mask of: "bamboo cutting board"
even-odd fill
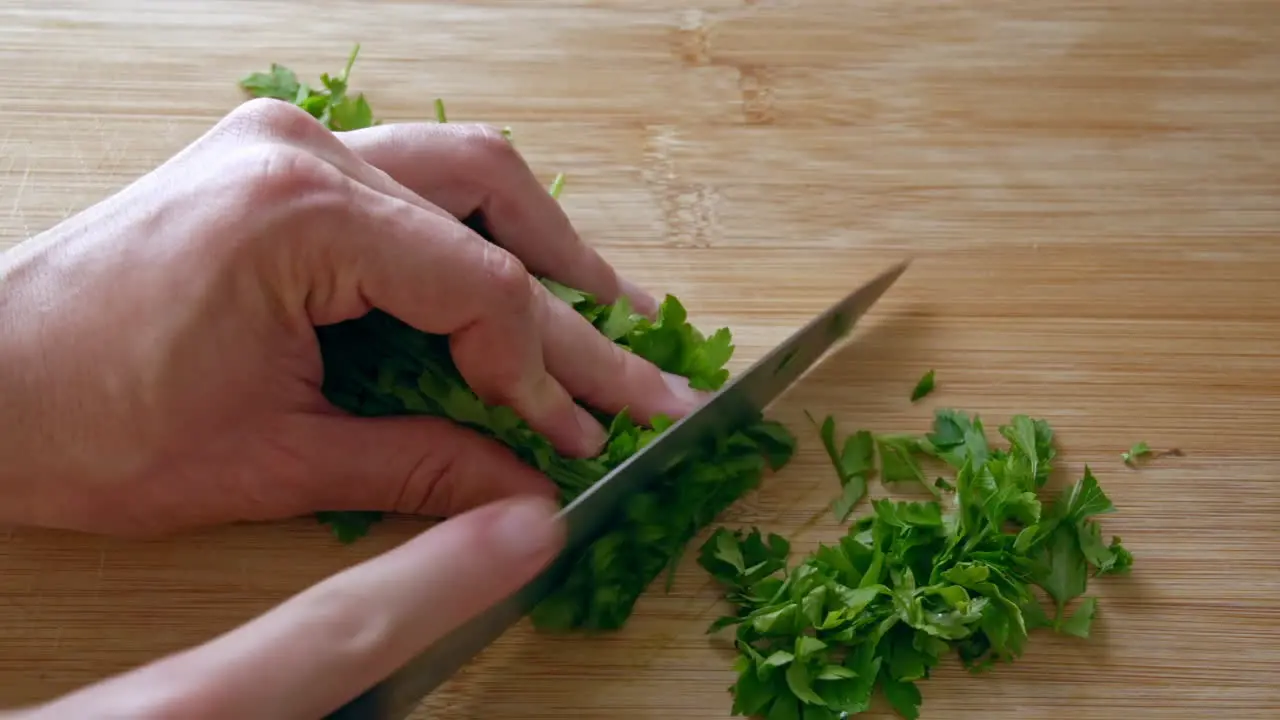
[[[951,1],[899,0],[480,0],[476,2],[0,0],[0,248],[19,243],[134,179],[182,147],[240,101],[235,79],[278,60],[310,77],[339,68],[353,42],[364,43],[352,80],[388,122],[429,118],[432,98],[445,98],[452,120],[512,125],[519,148],[544,178],[566,172],[564,203],[580,231],[635,281],[682,298],[701,326],[735,330],[738,370],[850,287],[908,253],[916,263],[875,310],[850,346],[782,399],[772,412],[800,435],[797,460],[722,519],[788,534],[801,551],[842,532],[822,513],[838,484],[802,412],[834,413],[844,428],[921,432],[939,404],[981,413],[990,428],[1019,411],[1050,420],[1060,437],[1064,482],[1090,465],[1119,509],[1103,529],[1122,536],[1137,558],[1133,577],[1092,583],[1103,600],[1091,641],[1036,636],[1022,661],[974,679],[950,662],[923,686],[925,718],[1280,718],[1280,300],[1280,10],[1275,0]],[[161,542],[130,542],[13,528],[0,536],[0,704],[8,706],[49,697],[212,637],[345,566],[395,545],[424,527],[422,520],[393,520],[350,548],[339,546],[312,520],[218,529]],[[624,632],[597,638],[540,638],[520,626],[426,703],[435,718],[727,718],[731,652],[703,632],[721,608],[715,587],[687,553],[669,595],[654,585]],[[1139,439],[1186,452],[1135,471],[1122,466],[1119,453]],[[919,407],[906,398],[925,369],[936,367],[940,390]]]

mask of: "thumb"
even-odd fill
[[[289,516],[324,510],[371,510],[448,517],[512,495],[532,495],[553,499],[557,497],[557,487],[544,474],[524,462],[503,444],[445,418],[423,416],[366,418],[337,414],[317,414],[298,417],[288,435],[304,465],[296,481],[302,487],[277,487],[269,512]]]
[[[66,717],[141,717],[310,719],[326,715],[397,669],[435,641],[524,585],[552,560],[564,543],[564,527],[555,517],[556,505],[546,499],[525,497],[505,500],[471,511],[437,525],[403,545],[321,582],[262,616],[206,644],[86,688],[26,714],[23,718]]]

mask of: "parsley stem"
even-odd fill
[[[341,74],[341,79],[345,82],[348,78],[355,61],[360,50],[361,45],[356,43]]]

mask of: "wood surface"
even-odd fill
[[[396,1],[0,0],[0,248],[24,241],[150,170],[242,100],[234,81],[277,60],[310,77],[339,69],[353,43],[364,43],[352,80],[387,122],[429,118],[434,97],[446,99],[451,120],[506,124],[541,177],[567,173],[563,202],[580,231],[635,281],[682,298],[700,326],[733,328],[738,370],[854,284],[908,254],[916,261],[846,347],[773,407],[801,438],[797,460],[721,519],[789,534],[801,551],[842,532],[822,511],[838,484],[802,411],[834,413],[845,429],[922,431],[938,405],[980,412],[991,428],[1019,411],[1046,418],[1059,430],[1062,482],[1073,481],[1088,463],[1120,510],[1103,521],[1137,556],[1133,576],[1092,583],[1103,601],[1089,642],[1038,634],[1020,662],[971,678],[952,661],[924,685],[924,718],[1280,718],[1280,48],[1280,5],[1273,0],[825,0],[574,0],[443,3]],[[345,566],[395,545],[425,527],[425,520],[395,519],[349,548],[309,520],[223,528],[163,541],[134,542],[23,529],[0,533],[0,706],[44,699],[212,637]],[[519,626],[424,705],[438,718],[727,718],[732,652],[703,631],[721,607],[715,586],[687,553],[669,595],[653,586],[626,629],[606,637],[542,638]],[[1119,454],[1138,439],[1186,452],[1131,471]],[[937,368],[937,394],[913,407],[907,394],[924,369]]]

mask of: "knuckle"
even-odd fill
[[[506,405],[520,411],[529,397],[540,392],[545,373],[534,372],[529,363],[529,349],[519,342],[516,347],[504,346],[497,338],[504,334],[496,323],[483,321],[464,333],[463,346],[455,346],[455,357],[460,371],[467,383],[482,401],[489,404]]]
[[[599,336],[598,366],[585,376],[592,386],[586,391],[593,397],[614,397],[625,393],[625,388],[645,388],[647,396],[657,389],[654,384],[654,380],[661,381],[655,370],[652,377],[647,369],[651,367],[638,356],[607,340],[603,336]]]
[[[469,383],[480,398],[490,404],[514,405],[519,401],[527,384],[525,367],[518,354],[513,352],[501,352],[499,348],[493,348],[494,352],[486,353],[483,358],[478,358],[466,368]]]
[[[524,310],[528,308],[534,291],[533,278],[519,259],[511,253],[494,244],[484,242],[481,257],[481,278],[494,302],[508,311],[513,308]]]
[[[321,137],[328,132],[320,122],[304,110],[291,103],[271,98],[254,98],[243,103],[229,113],[220,124],[222,133],[237,137],[266,137],[296,141],[306,141]]]
[[[253,201],[259,203],[294,203],[303,198],[319,199],[322,203],[331,201],[340,203],[345,200],[346,178],[340,171],[320,158],[295,146],[275,143],[260,143],[238,151],[232,164],[232,176]]]
[[[521,158],[515,147],[498,128],[484,124],[467,124],[458,128],[460,139],[465,146],[467,152],[488,162],[499,163],[521,162]]]

